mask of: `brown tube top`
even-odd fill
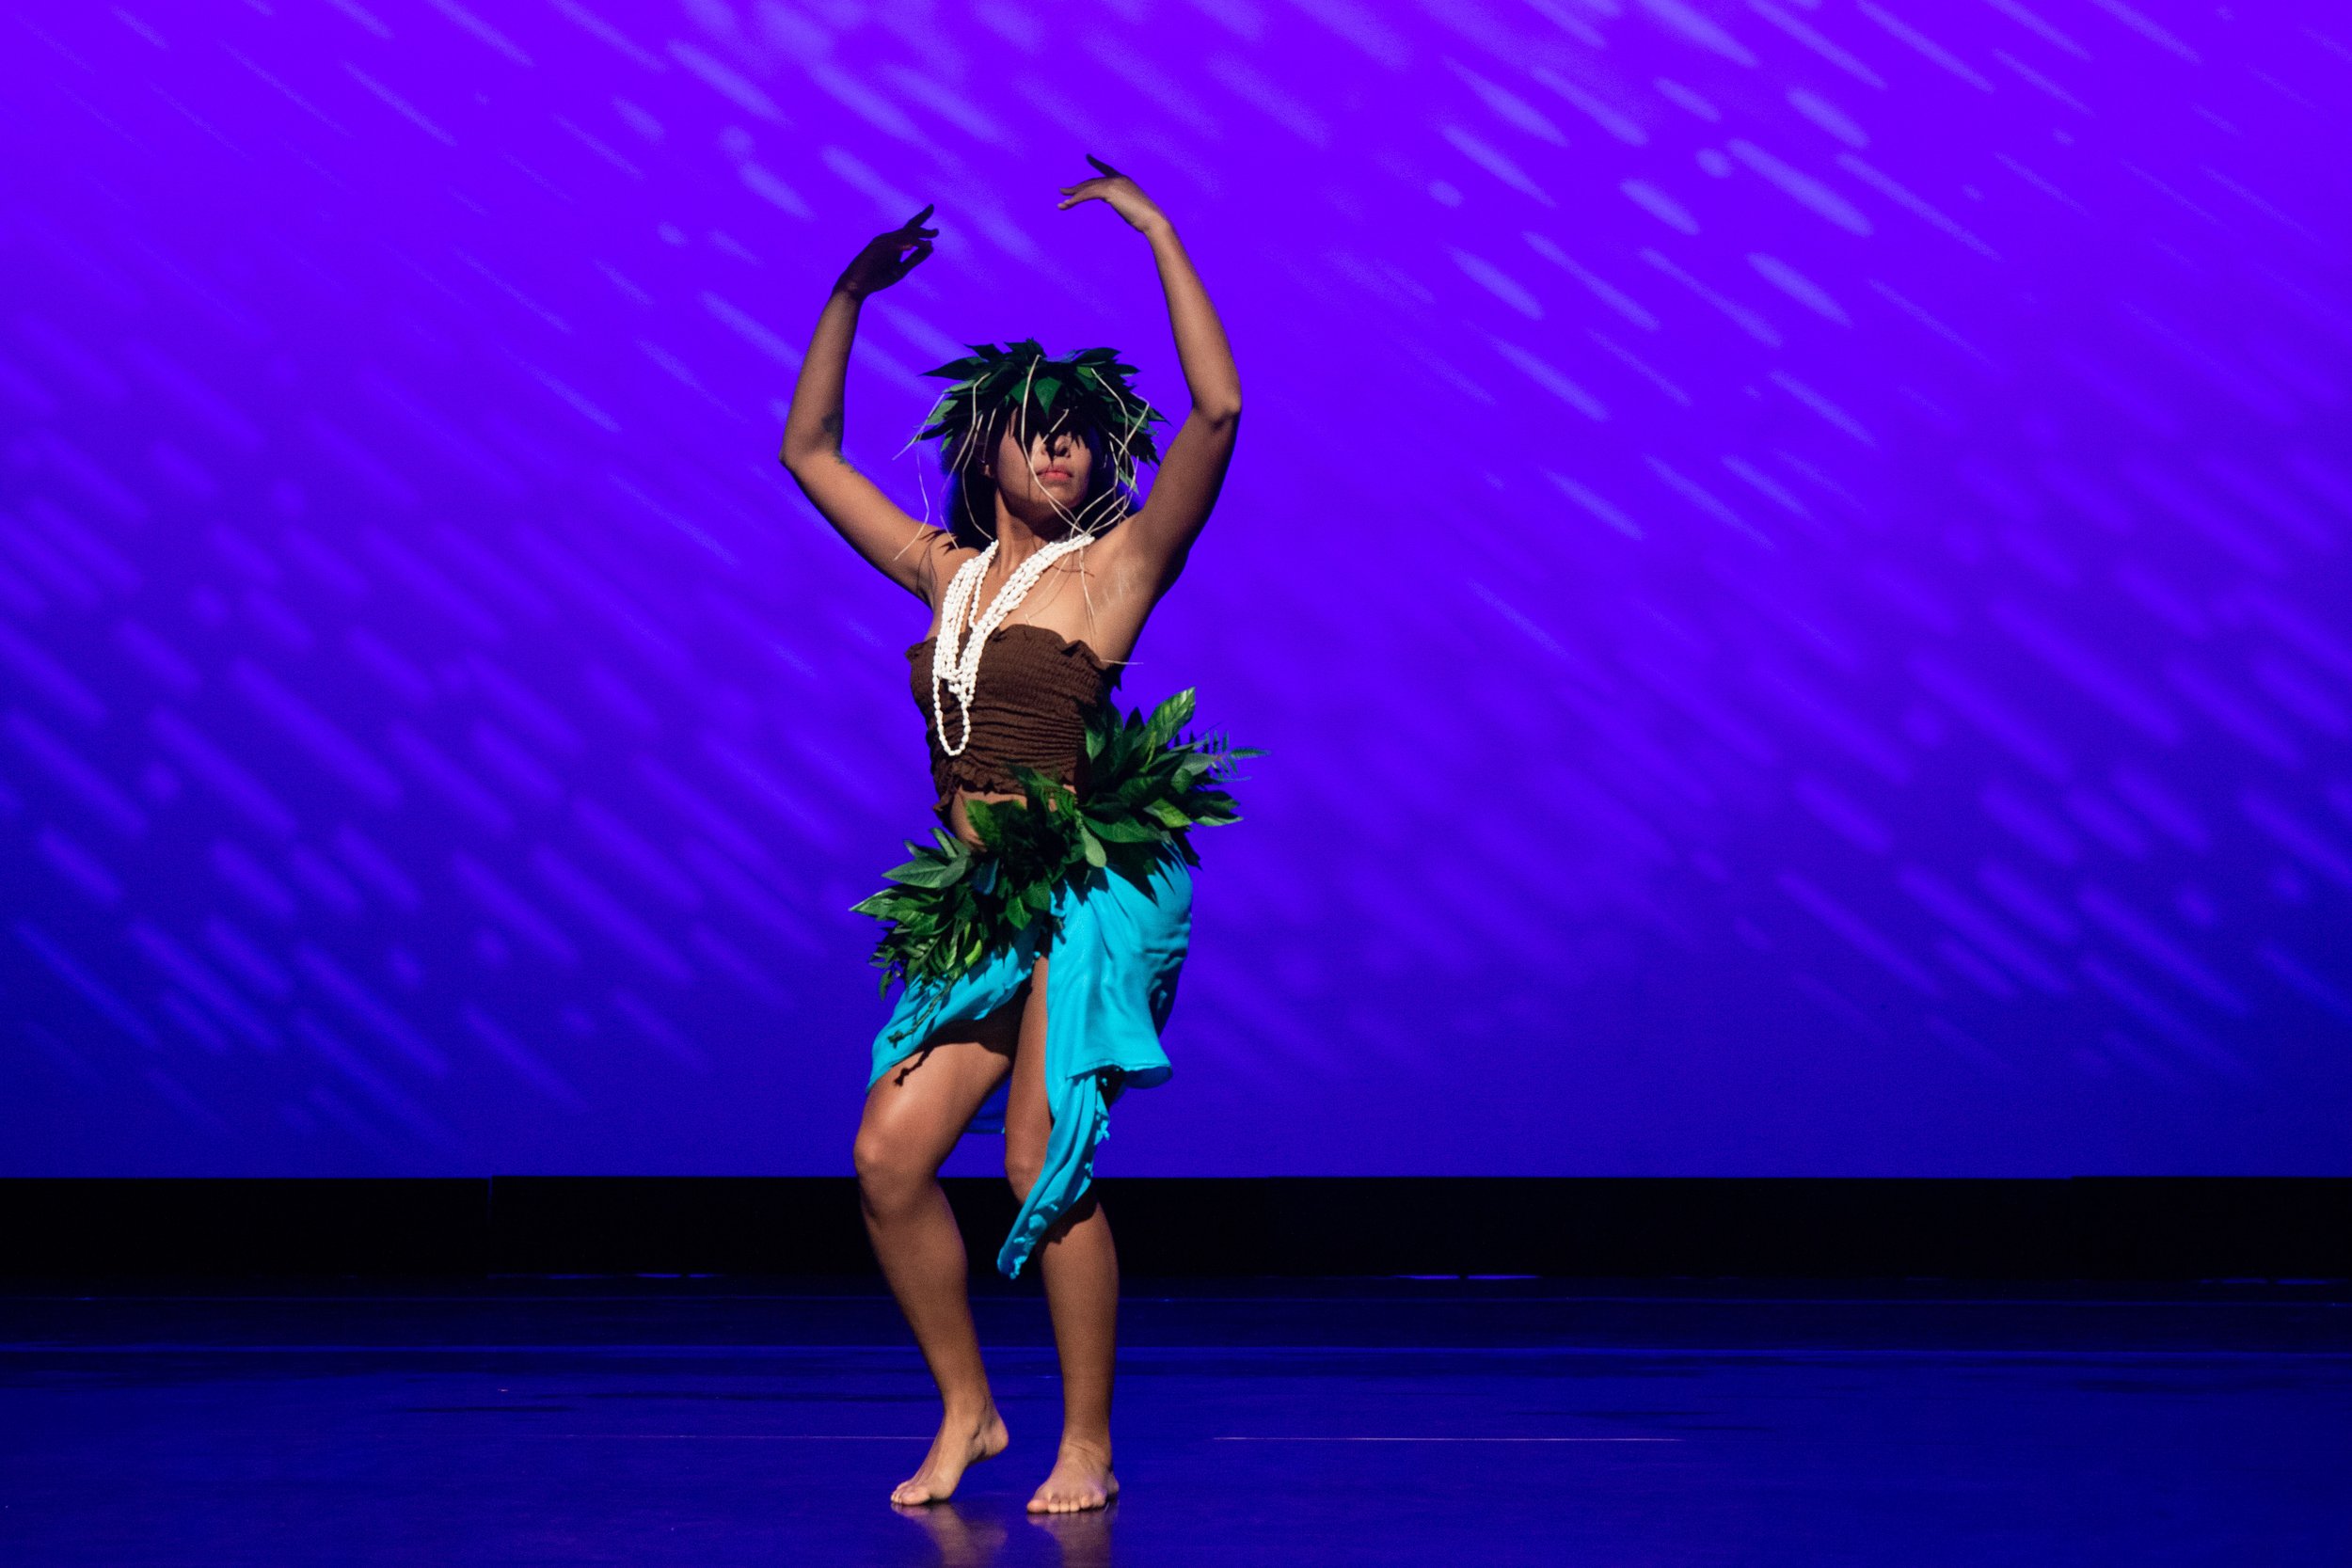
[[[969,744],[955,757],[945,753],[933,711],[931,681],[935,637],[908,648],[912,689],[925,724],[939,810],[944,816],[959,789],[1017,793],[1020,787],[1009,770],[1014,764],[1026,765],[1073,786],[1084,785],[1086,717],[1105,701],[1120,678],[1084,641],[1067,640],[1048,627],[1010,623],[993,632],[983,653],[973,704]],[[962,738],[962,708],[944,684],[937,694],[949,736]]]

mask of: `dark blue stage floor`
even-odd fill
[[[980,1304],[1013,1446],[946,1507],[902,1516],[883,1497],[924,1450],[934,1405],[887,1303],[859,1284],[830,1289],[687,1282],[531,1281],[481,1288],[0,1296],[0,1560],[13,1568],[230,1564],[1736,1564],[2316,1565],[2352,1562],[2352,1306],[2324,1287],[2107,1292],[1624,1289],[1534,1281],[1136,1286],[1128,1311],[1118,1432],[1124,1497],[1108,1514],[1034,1523],[1021,1506],[1051,1459],[1057,1406],[1040,1302],[1004,1294]]]

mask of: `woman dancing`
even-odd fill
[[[860,909],[891,922],[876,959],[906,984],[878,1040],[854,1158],[872,1245],[943,1396],[944,1419],[923,1465],[890,1496],[900,1506],[946,1500],[968,1465],[1002,1451],[1009,1436],[993,1400],[966,1297],[966,1252],[935,1172],[959,1137],[1000,1106],[1007,1175],[1023,1206],[998,1262],[1008,1275],[1038,1258],[1063,1373],[1064,1424],[1055,1465],[1026,1507],[1037,1513],[1098,1509],[1118,1494],[1109,1428],[1119,1275],[1109,1224],[1089,1186],[1094,1146],[1122,1088],[1159,1084],[1170,1070],[1158,1044],[1189,935],[1189,828],[1233,820],[1221,783],[1232,752],[1178,737],[1191,693],[1120,722],[1107,700],[1155,605],[1174,583],[1220,491],[1242,410],[1237,372],[1222,327],[1170,220],[1130,179],[1089,156],[1100,175],[1061,190],[1060,210],[1102,200],[1151,244],[1192,404],[1138,506],[1134,464],[1154,459],[1151,410],[1107,348],[1048,359],[1035,341],[992,346],[932,372],[951,381],[921,435],[940,437],[950,483],[948,528],[918,524],[850,464],[841,452],[845,371],[864,298],[898,281],[933,252],[930,207],[863,247],[834,285],[799,372],[782,457],[805,495],[861,556],[930,609],[930,635],[909,650],[914,693],[928,729],[942,832]]]

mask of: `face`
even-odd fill
[[[1089,493],[1093,455],[1087,442],[1073,430],[1066,427],[1054,433],[1033,435],[1025,449],[1017,432],[1009,428],[1001,437],[990,470],[1009,510],[1025,519],[1038,520],[1078,512]]]

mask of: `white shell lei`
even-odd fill
[[[968,745],[971,732],[970,706],[977,690],[977,673],[984,646],[1046,569],[1062,557],[1091,543],[1091,534],[1080,533],[1040,547],[1013,572],[977,619],[971,613],[979,586],[999,550],[994,540],[954,574],[944,596],[941,627],[935,645],[930,683],[931,703],[941,745],[949,757],[960,755]],[[962,740],[949,742],[939,691],[944,685],[957,697],[962,720]]]

